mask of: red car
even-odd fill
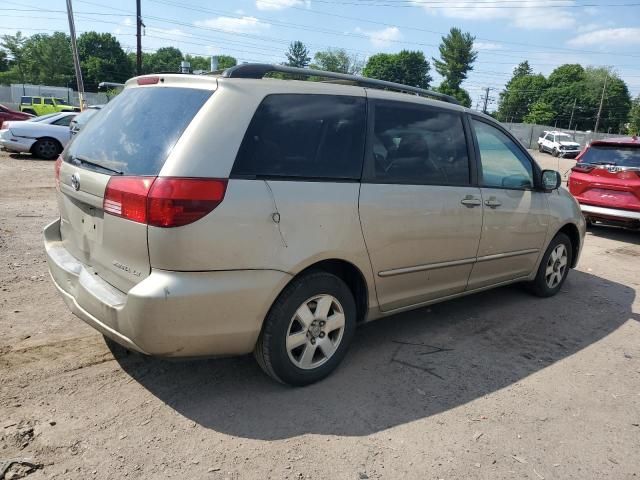
[[[2,123],[5,121],[15,121],[26,120],[33,117],[33,115],[18,111],[13,110],[1,104],[0,105],[0,129],[2,129]]]
[[[635,136],[593,141],[577,158],[577,163],[572,169],[568,182],[569,189],[580,204],[583,213],[588,221],[597,221],[632,228],[640,228],[640,139]]]

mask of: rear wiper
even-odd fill
[[[118,175],[123,175],[123,172],[118,170],[113,169],[91,161],[83,157],[79,156],[72,156],[70,161],[78,165],[78,163],[95,167],[114,173]]]

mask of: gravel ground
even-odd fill
[[[106,346],[101,336],[69,313],[48,278],[41,239],[41,228],[56,217],[52,163],[1,153],[0,168],[0,472],[4,459],[27,458],[44,465],[28,478],[88,479],[141,478],[239,479],[380,479],[508,479],[597,478],[628,479],[640,475],[640,338],[640,233],[597,226],[589,231],[579,268],[571,273],[560,294],[550,299],[534,299],[515,285],[376,321],[361,328],[345,362],[327,381],[302,389],[289,389],[267,379],[250,356],[232,359],[174,362],[145,358]],[[541,164],[565,172],[573,162],[542,154]]]

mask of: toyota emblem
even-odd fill
[[[71,185],[75,191],[78,191],[80,188],[80,177],[78,173],[76,171],[71,177]]]

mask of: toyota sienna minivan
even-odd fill
[[[516,139],[490,117],[460,106],[450,97],[412,87],[359,77],[259,64],[243,64],[218,75],[155,74],[130,79],[121,93],[104,107],[71,142],[56,163],[55,174],[60,218],[44,228],[44,240],[52,279],[73,313],[115,342],[143,354],[170,357],[254,354],[264,371],[278,381],[293,385],[310,384],[328,375],[343,359],[359,323],[510,283],[525,282],[538,297],[556,295],[580,255],[586,225],[577,202],[561,185],[558,172],[541,169]],[[328,77],[329,82],[262,78],[272,71]]]

